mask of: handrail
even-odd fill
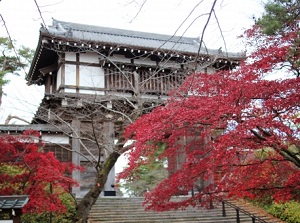
[[[222,203],[222,216],[225,217],[226,217],[225,203],[229,206],[230,206],[236,210],[236,217],[237,223],[240,223],[240,218],[239,213],[241,212],[247,215],[252,219],[252,223],[255,223],[257,219],[258,221],[256,222],[264,223],[268,223],[268,222],[257,216],[256,216],[253,214],[241,208],[230,202],[226,200],[223,200]]]

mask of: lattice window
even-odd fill
[[[67,149],[56,145],[48,145],[43,148],[44,153],[45,152],[53,152],[58,160],[62,162],[71,162],[72,158],[72,154],[70,150],[71,149],[68,145]]]

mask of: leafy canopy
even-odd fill
[[[57,160],[52,152],[45,153],[39,150],[42,145],[35,142],[39,139],[39,133],[32,131],[26,131],[22,136],[2,135],[0,138],[0,176],[0,195],[14,195],[25,194],[29,195],[29,203],[24,207],[23,211],[30,213],[39,213],[52,212],[61,213],[66,211],[65,207],[60,199],[60,195],[69,192],[70,187],[77,184],[75,183],[70,176],[71,172],[77,167],[70,163],[63,163]]]
[[[14,44],[9,38],[5,37],[0,37],[0,106],[2,102],[3,88],[3,86],[9,82],[10,81],[6,78],[7,74],[12,74],[19,75],[18,72],[26,68],[30,63],[33,56],[34,51],[26,47],[22,46],[16,48]]]
[[[299,21],[283,20],[285,25],[275,29],[285,31],[274,35],[266,35],[263,24],[257,24],[245,33],[248,43],[256,49],[245,62],[241,63],[239,68],[233,71],[220,71],[214,74],[196,73],[188,78],[182,86],[170,94],[170,98],[166,104],[143,116],[126,129],[125,138],[135,140],[129,161],[129,166],[121,175],[124,179],[131,176],[145,162],[139,162],[141,157],[151,157],[157,150],[149,142],[167,144],[167,149],[160,155],[161,159],[175,160],[177,167],[169,165],[169,176],[152,191],[146,194],[145,198],[148,209],[163,210],[180,208],[190,205],[207,205],[213,200],[218,200],[228,197],[237,197],[253,199],[259,199],[267,196],[276,201],[296,200],[300,199],[299,187],[300,183],[300,133],[299,129],[300,99],[300,89],[299,68],[300,63],[299,26],[291,25]],[[170,202],[171,196],[192,190],[198,187],[198,192],[193,196],[178,202]],[[272,76],[274,72],[284,74],[295,75],[288,79],[280,79],[266,80],[266,76]],[[292,1],[281,1],[283,5]],[[179,156],[181,160],[178,164]]]
[[[265,12],[263,16],[257,21],[257,24],[263,28],[263,32],[268,35],[274,35],[289,29],[293,28],[297,28],[297,24],[299,27],[299,20],[300,14],[299,1],[297,0],[273,0],[265,4]]]
[[[1,52],[0,57],[0,81],[1,86],[6,83],[8,82],[2,78],[4,78],[4,77],[7,73],[18,74],[17,72],[26,67],[30,62],[32,58],[33,52],[32,50],[26,47],[22,46],[18,48],[14,48],[14,43],[11,42],[9,38],[5,37],[0,37],[0,48]]]
[[[152,145],[157,147],[156,153],[149,157],[140,158],[140,162],[145,162],[145,159],[148,159],[146,164],[141,164],[136,171],[134,171],[130,177],[128,177],[125,183],[122,183],[122,187],[126,192],[129,196],[138,197],[143,197],[145,192],[153,190],[156,186],[159,183],[168,176],[168,174],[165,165],[166,167],[167,159],[159,159],[159,155],[166,149],[165,145],[161,143],[157,145]]]

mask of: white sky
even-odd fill
[[[208,12],[213,1],[209,0],[147,0],[139,14],[135,17],[138,12],[140,7],[144,0],[88,0],[84,1],[66,0],[36,0],[40,7],[41,12],[46,25],[51,25],[53,18],[64,21],[94,25],[118,28],[173,35],[181,24],[188,16],[194,7],[200,2],[202,2],[195,10],[175,35],[181,35],[185,32],[184,36],[197,37],[201,35],[207,16],[201,16]],[[259,16],[264,11],[260,0],[218,0],[216,7],[216,12],[226,43],[228,51],[233,52],[243,51],[244,47],[240,41],[235,38],[241,34],[245,28],[249,28],[253,23],[252,19],[253,15]],[[35,49],[38,40],[40,24],[43,23],[40,15],[34,0],[0,0],[0,12],[11,36],[19,44]],[[6,94],[3,98],[3,103],[0,109],[0,123],[4,123],[4,121],[9,114],[19,116],[30,121],[43,95],[43,88],[35,86],[28,87],[25,82],[24,75],[18,76],[14,76],[10,75],[6,78],[11,80],[9,84],[3,89]],[[222,38],[219,31],[217,22],[213,20],[206,31],[204,42],[210,48],[225,50]],[[0,21],[0,36],[7,36],[3,21]],[[200,16],[192,25],[192,21],[199,16]],[[16,120],[15,123],[23,123]]]

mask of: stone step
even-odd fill
[[[116,214],[110,213],[105,214],[99,213],[92,213],[91,212],[90,217],[97,218],[102,218],[100,217],[109,218],[127,218],[128,216],[132,216],[134,215],[135,218],[145,217],[165,217],[163,218],[170,217],[194,217],[196,218],[201,216],[202,217],[209,217],[213,216],[218,217],[222,217],[222,215],[218,213],[214,214],[215,213],[204,214],[200,213],[190,214],[183,213],[169,214],[161,214],[159,213],[155,214],[143,213],[139,213],[133,212],[133,214],[127,214],[128,215],[117,213]],[[228,218],[230,216],[236,216],[235,213],[231,213],[233,214],[227,214]],[[240,217],[245,217],[243,216],[249,217],[246,215],[242,215],[241,213]]]
[[[109,219],[111,220],[103,220],[105,219],[100,220],[92,219],[89,223],[135,223],[181,223],[227,223],[235,223],[238,221],[235,219],[225,219],[227,218],[219,219],[202,219],[200,218],[196,219],[186,218],[166,219],[162,219],[156,218],[158,219],[133,219],[127,220],[129,219],[121,220],[122,219],[115,220]],[[240,223],[252,223],[252,221],[248,219],[242,219],[241,218]],[[275,223],[271,221],[270,221],[270,223]]]
[[[120,221],[121,222],[144,222],[148,221],[157,222],[188,222],[192,221],[203,222],[236,222],[236,216],[229,216],[225,217],[219,216],[179,216],[174,215],[174,216],[170,215],[160,216],[162,215],[152,216],[147,215],[141,216],[137,216],[133,214],[134,215],[120,216],[90,216],[90,219],[93,219],[93,221],[102,222]],[[240,221],[243,222],[252,222],[250,218],[247,216],[240,216]]]
[[[129,219],[121,220],[122,219],[115,220],[109,219],[111,220],[95,220],[97,219],[90,220],[90,222],[88,223],[104,223],[102,222],[109,223],[117,223],[115,222],[122,223],[174,223],[184,223],[188,222],[189,223],[235,223],[238,221],[235,219],[230,219],[226,218],[220,219],[204,219],[200,218],[196,219],[186,218],[166,219],[162,219],[156,218],[158,219],[133,219],[127,220]],[[252,221],[248,219],[240,219],[240,223],[252,223]],[[275,223],[272,221],[268,222],[271,223]]]
[[[189,210],[168,211],[160,212],[150,211],[146,211],[143,209],[138,210],[134,209],[135,216],[136,215],[178,215],[185,216],[183,215],[191,216],[195,215],[195,216],[199,215],[199,213],[204,216],[209,215],[207,216],[216,215],[222,215],[222,211],[219,207],[214,209],[208,210],[203,209]],[[134,210],[129,208],[123,209],[115,209],[111,207],[105,207],[107,208],[94,209],[94,208],[90,211],[90,215],[96,216],[99,215],[103,215],[105,211],[105,215],[120,215],[124,214],[127,215],[129,211],[130,211]],[[229,208],[226,212],[227,215],[235,215],[237,211],[230,209]]]
[[[226,217],[222,217],[222,209],[220,204],[213,209],[209,209],[188,207],[186,210],[168,211],[161,212],[149,211],[145,211],[143,205],[143,198],[125,198],[113,197],[105,198],[105,197],[99,199],[92,208],[89,215],[89,219],[91,223],[98,223],[102,222],[111,223],[171,223],[186,223],[197,223],[201,222],[206,223],[236,223],[236,213],[235,209],[226,205]],[[240,211],[240,223],[252,223],[252,218]],[[266,222],[275,223],[274,219],[271,219],[267,216],[262,215],[262,217]],[[174,200],[179,200],[182,198],[176,198]]]

